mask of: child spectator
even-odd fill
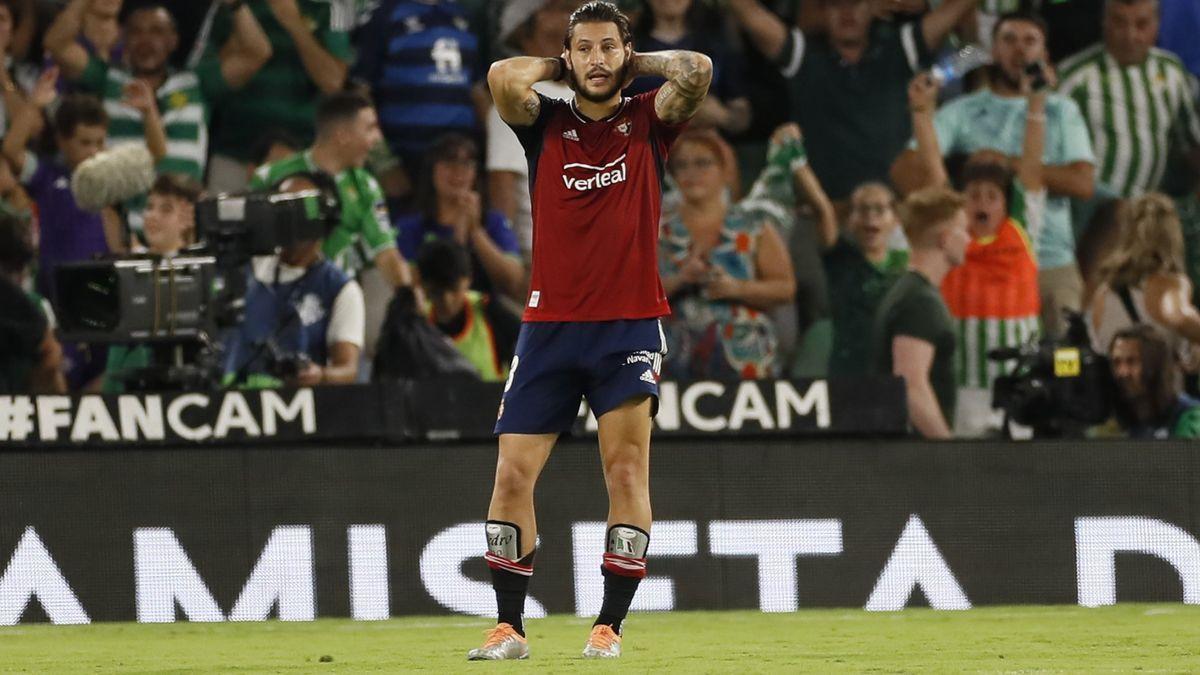
[[[452,241],[433,240],[422,246],[417,261],[421,285],[429,304],[428,313],[429,321],[452,340],[457,349],[475,366],[482,380],[492,382],[504,381],[507,377],[520,327],[520,318],[487,295],[470,289],[472,272],[470,255],[464,247]]]
[[[195,242],[195,229],[194,208],[201,195],[200,184],[186,177],[166,174],[157,178],[149,193],[145,210],[144,233],[149,254],[163,258],[173,258],[179,251]],[[147,345],[111,345],[109,349],[102,390],[110,393],[123,391],[125,377],[130,371],[151,365],[152,351]]]

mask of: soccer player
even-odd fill
[[[587,2],[572,14],[560,58],[516,57],[492,64],[488,79],[499,115],[515,132],[528,156],[534,234],[531,287],[495,430],[499,435],[499,456],[486,528],[488,564],[497,598],[498,623],[481,647],[468,653],[471,660],[528,658],[522,615],[537,542],[533,497],[535,483],[560,433],[571,428],[583,395],[598,419],[600,452],[609,499],[607,546],[603,558],[604,600],[582,655],[595,659],[620,656],[622,623],[645,569],[651,517],[648,482],[651,418],[657,406],[657,376],[666,345],[658,318],[670,312],[657,271],[656,249],[664,165],[671,144],[704,100],[712,77],[711,60],[691,51],[634,53],[628,19],[610,2]],[[532,89],[537,81],[566,79],[577,95],[572,103],[548,98]],[[630,98],[621,97],[621,89],[639,74],[666,78],[661,88]]]

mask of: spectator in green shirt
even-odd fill
[[[1119,331],[1113,338],[1109,350],[1110,364],[1117,387],[1116,420],[1122,430],[1132,438],[1200,438],[1200,402],[1182,393],[1179,365],[1168,341],[1156,328],[1147,324],[1138,324]]]
[[[898,279],[882,300],[876,314],[872,334],[873,362],[876,374],[900,376],[905,383],[908,418],[916,432],[926,438],[950,438],[956,399],[956,376],[954,356],[957,339],[955,325],[939,290],[942,281],[951,269],[963,263],[970,238],[964,198],[947,187],[934,187],[917,191],[907,198],[901,210],[906,234],[911,248],[909,270]]]
[[[859,186],[852,194],[850,212],[845,232],[838,232],[835,221],[819,229],[823,265],[828,284],[833,327],[832,351],[829,356],[829,375],[834,376],[853,376],[866,374],[870,368],[870,332],[876,310],[887,291],[905,271],[908,263],[908,251],[892,249],[888,242],[901,224],[895,210],[895,194],[885,184],[873,182]]]
[[[219,106],[215,121],[209,187],[215,190],[232,191],[244,188],[245,169],[256,141],[269,128],[283,129],[307,144],[315,137],[313,122],[316,104],[320,97],[344,89],[352,53],[349,32],[355,21],[355,0],[245,0],[245,6],[262,26],[272,48],[272,56],[239,96],[229,98]],[[233,30],[230,15],[217,11],[209,27],[208,53],[219,51]]]

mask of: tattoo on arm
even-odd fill
[[[705,55],[692,51],[676,50],[638,55],[636,64],[638,74],[660,75],[668,80],[660,89],[655,98],[655,109],[660,119],[671,124],[686,121],[695,115],[708,91],[712,76],[711,60]]]
[[[488,74],[488,84],[491,89],[496,107],[502,119],[512,124],[524,125],[534,123],[540,114],[540,99],[537,93],[532,87],[536,82],[555,79],[561,75],[560,59],[553,59],[529,57],[515,57],[492,64]]]
[[[524,113],[530,121],[536,120],[540,114],[540,98],[536,91],[530,90],[522,102],[521,107]]]

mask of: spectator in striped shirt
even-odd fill
[[[125,19],[126,48],[124,64],[109,64],[90,54],[76,41],[86,0],[73,0],[48,30],[45,42],[66,76],[103,99],[110,121],[108,136],[110,145],[142,141],[148,117],[127,99],[135,81],[145,82],[153,92],[167,140],[166,154],[158,162],[158,172],[180,174],[196,180],[203,180],[208,149],[208,129],[211,104],[245,86],[271,55],[270,43],[252,13],[238,0],[222,0],[233,16],[235,31],[219,58],[202,61],[194,71],[171,71],[167,61],[180,42],[174,19],[166,7],[151,5],[137,8]],[[144,199],[130,206],[130,230],[140,234]]]
[[[1107,195],[1128,198],[1160,189],[1171,152],[1176,149],[1186,152],[1195,166],[1200,167],[1200,113],[1196,110],[1197,83],[1176,55],[1154,46],[1159,28],[1158,0],[1106,0],[1103,24],[1103,41],[1064,61],[1059,69],[1062,76],[1060,91],[1077,102],[1087,122],[1098,162],[1097,184]]]

